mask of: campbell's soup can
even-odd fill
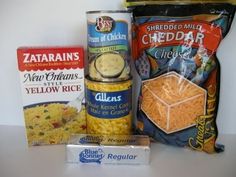
[[[104,82],[91,80],[87,75],[85,82],[86,88],[86,107],[87,129],[87,133],[90,134],[113,135],[127,135],[131,134],[132,124],[132,80],[130,79],[124,81],[116,82]]]
[[[116,81],[127,80],[130,76],[130,56],[131,28],[131,12],[127,11],[87,11],[87,34],[88,48],[89,70],[89,75],[93,80],[102,81]]]

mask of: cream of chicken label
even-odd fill
[[[87,14],[87,29],[88,33],[87,37],[88,41],[88,47],[89,69],[89,75],[93,80],[104,81],[116,81],[125,80],[130,77],[130,57],[131,27],[131,13],[127,11],[88,11]]]

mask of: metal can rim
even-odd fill
[[[131,13],[131,11],[129,10],[97,10],[93,11],[87,11],[86,14],[90,14],[103,13]]]
[[[131,75],[126,79],[121,80],[109,81],[102,81],[93,79],[88,75],[85,76],[86,80],[97,83],[101,83],[102,85],[102,83],[107,84],[111,84],[120,83],[128,81],[132,81],[133,77]]]

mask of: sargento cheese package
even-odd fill
[[[216,145],[217,132],[216,119],[219,99],[220,79],[220,63],[216,55],[217,50],[221,42],[228,32],[230,28],[235,12],[234,1],[225,0],[205,1],[196,0],[188,1],[180,1],[168,0],[164,1],[154,0],[126,0],[126,6],[133,11],[133,15],[134,19],[132,32],[133,36],[132,48],[134,63],[138,76],[138,89],[139,94],[136,98],[138,102],[136,118],[136,126],[137,132],[148,135],[161,142],[172,145],[186,147],[190,147],[193,149],[210,153],[219,152],[223,151],[224,145]]]
[[[78,46],[69,46],[67,47],[21,47],[17,49],[18,66],[19,70],[22,94],[23,98],[23,108],[28,144],[29,146],[34,145],[56,144],[67,143],[71,135],[74,134],[86,133],[85,105],[84,102],[84,51],[82,47]]]

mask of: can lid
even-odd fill
[[[133,78],[132,75],[130,75],[126,78],[118,79],[104,79],[100,80],[98,79],[92,78],[88,75],[85,76],[85,77],[87,81],[88,81],[100,84],[112,84],[117,83],[117,84],[131,81],[131,83]]]

